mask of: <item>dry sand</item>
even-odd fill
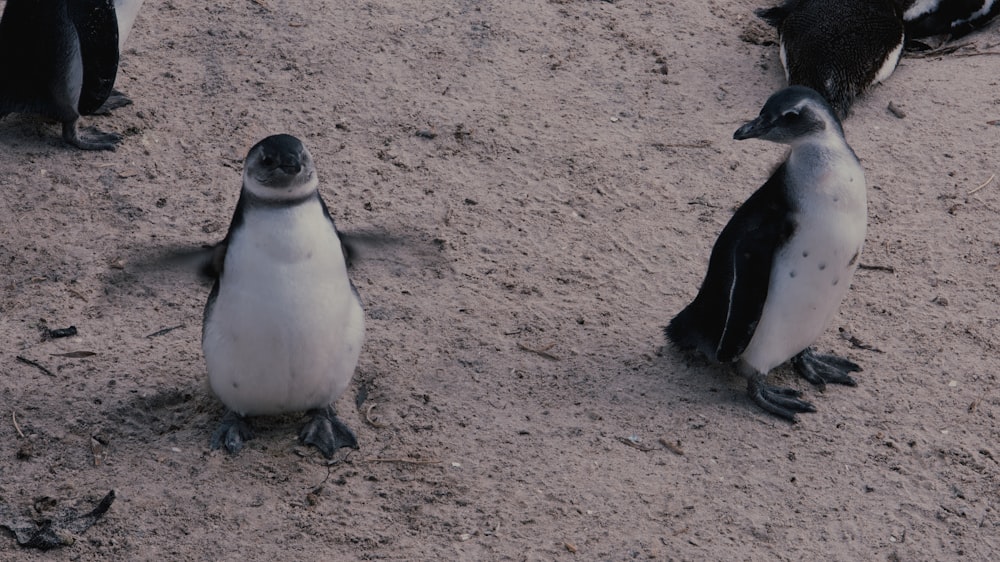
[[[0,541],[0,559],[50,560],[811,560],[990,559],[1000,545],[997,372],[1000,341],[1000,177],[1000,25],[967,37],[972,46],[949,55],[903,59],[894,76],[858,101],[844,129],[866,170],[871,204],[865,266],[819,346],[863,364],[858,387],[817,390],[782,368],[775,382],[800,388],[819,410],[794,426],[767,415],[747,400],[742,379],[723,369],[663,347],[661,326],[697,292],[713,241],[737,205],[761,184],[782,157],[783,147],[760,141],[734,142],[732,134],[784,80],[770,30],[751,15],[758,1],[468,1],[148,0],[124,54],[117,84],[136,104],[85,123],[127,135],[117,153],[87,153],[62,146],[56,123],[20,114],[0,121],[0,340],[0,500],[40,519],[32,505],[94,503],[112,488],[119,497],[106,516],[71,546],[43,554]],[[214,242],[223,236],[238,195],[243,156],[254,142],[277,131],[296,134],[311,147],[333,215],[344,230],[385,229],[405,242],[371,252],[352,272],[367,309],[368,335],[353,387],[337,406],[362,447],[333,465],[294,442],[299,416],[258,420],[258,436],[235,458],[206,446],[224,408],[209,392],[199,343],[202,308],[209,289],[185,273],[143,269],[144,259],[168,249]],[[78,327],[76,337],[43,341],[43,328]],[[891,101],[907,114],[900,119],[886,110]],[[35,360],[52,375],[16,359]]]

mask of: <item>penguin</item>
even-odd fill
[[[939,35],[949,35],[951,39],[959,38],[985,25],[1000,13],[1000,0],[905,0],[903,6],[903,18],[908,39],[916,39]]]
[[[898,63],[904,44],[904,30],[901,10],[896,0],[789,0],[780,6],[755,11],[758,16],[776,28],[779,36],[780,56],[788,85],[804,85],[817,91],[826,98],[841,120],[846,117],[855,98],[867,88],[888,78]]]
[[[338,419],[332,404],[345,392],[356,368],[363,341],[365,324],[361,301],[348,275],[339,232],[318,189],[317,172],[309,151],[297,137],[282,134],[266,137],[251,148],[246,158],[240,196],[228,231],[223,241],[214,248],[214,268],[218,273],[204,310],[202,344],[211,390],[229,410],[210,440],[211,448],[237,453],[253,435],[246,417],[308,411],[310,418],[299,434],[302,443],[315,446],[329,459],[342,447],[358,448],[354,432]]]
[[[0,118],[11,112],[41,114],[61,121],[63,141],[83,150],[114,150],[121,139],[121,135],[97,131],[86,137],[79,134],[78,123],[81,115],[104,114],[132,102],[114,88],[121,49],[130,31],[143,0],[8,0],[0,22]]]
[[[867,208],[864,172],[853,150],[846,142],[840,122],[826,100],[812,89],[793,85],[771,95],[757,117],[734,132],[735,140],[758,138],[791,146],[788,155],[765,183],[738,208],[714,244],[705,278],[695,299],[669,322],[664,334],[680,349],[696,351],[719,363],[733,363],[746,378],[751,399],[767,411],[795,423],[797,413],[816,411],[812,404],[799,398],[801,393],[793,389],[770,386],[764,381],[771,370],[789,360],[800,375],[821,388],[827,383],[857,385],[849,373],[862,370],[856,363],[833,355],[821,355],[811,347],[831,321],[852,280],[867,231]]]

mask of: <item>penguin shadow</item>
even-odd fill
[[[781,418],[772,415],[761,409],[747,394],[747,378],[739,373],[735,366],[711,362],[694,350],[681,350],[667,343],[656,349],[654,367],[661,377],[672,385],[670,391],[682,402],[697,406],[703,415],[710,416],[712,412],[726,412],[726,417],[753,418],[769,424],[782,423]],[[801,391],[805,399],[823,394],[824,390],[805,382],[795,371],[789,361],[768,372],[768,380],[780,386],[791,388]]]
[[[121,401],[107,413],[107,418],[118,437],[134,443],[153,444],[166,440],[172,445],[190,440],[204,434],[203,440],[206,445],[212,424],[222,415],[223,408],[208,392],[199,385],[155,391],[149,395],[139,392]]]
[[[66,143],[62,139],[59,133],[61,125],[57,120],[38,115],[25,113],[15,113],[0,117],[0,145],[6,150],[15,149],[28,152],[40,152],[60,150],[66,147]],[[81,127],[83,131],[93,132],[97,130],[92,127]]]
[[[738,373],[734,367],[711,363],[694,351],[681,350],[668,343],[664,343],[655,350],[653,368],[659,379],[670,385],[668,395],[696,407],[706,416],[712,411],[721,411],[734,406],[744,407],[750,410],[756,407],[746,396],[745,378]]]
[[[166,389],[147,394],[135,395],[120,402],[106,414],[107,424],[100,438],[107,441],[109,446],[123,442],[158,449],[177,447],[184,449],[209,451],[211,435],[227,412],[224,405],[215,397],[204,383],[195,383],[186,387]],[[253,450],[267,450],[273,447],[285,447],[289,442],[289,435],[297,436],[306,417],[306,412],[268,416],[258,416],[251,418],[249,423],[254,435],[238,456]]]

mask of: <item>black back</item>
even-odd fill
[[[807,86],[817,91],[826,98],[841,119],[846,115],[855,97],[873,82],[886,57],[903,39],[902,11],[896,0],[789,0],[780,6],[756,11],[757,15],[777,28],[786,48],[789,83]]]
[[[697,349],[712,360],[725,363],[737,360],[752,339],[766,300],[774,256],[795,231],[795,225],[790,218],[792,207],[785,188],[786,165],[782,164],[772,175],[736,212],[722,231],[713,248],[706,276],[696,298],[669,323],[665,330],[667,337],[681,349]]]
[[[965,35],[986,24],[1000,13],[1000,2],[994,2],[988,10],[975,18],[971,18],[972,14],[976,13],[983,8],[987,0],[939,0],[935,7],[928,12],[917,17],[905,21],[906,32],[909,39],[920,38],[938,35],[950,35],[952,39]],[[907,9],[914,4],[916,0],[906,0],[903,9]]]
[[[37,113],[66,121],[95,110],[107,100],[114,84],[118,65],[118,32],[113,0],[8,0],[0,24],[0,113],[13,112]],[[80,99],[74,108],[66,93],[66,76],[71,54],[78,43],[84,70]]]
[[[96,111],[110,96],[115,82],[119,62],[118,39],[118,25],[113,0],[69,0],[68,7],[70,18],[76,28],[79,39],[84,72],[79,107],[80,114],[85,115]]]

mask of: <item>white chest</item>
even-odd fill
[[[318,202],[310,202],[287,209],[251,210],[230,241],[217,296],[205,321],[203,344],[211,387],[227,406],[240,413],[251,415],[298,411],[328,405],[346,389],[357,363],[364,332],[363,312],[349,281],[337,234],[323,215]]]
[[[813,343],[823,332],[834,315],[849,286],[856,267],[866,234],[867,210],[863,172],[852,156],[843,160],[836,159],[830,165],[811,168],[815,173],[808,177],[791,169],[791,182],[800,187],[793,195],[799,208],[793,216],[796,226],[793,236],[775,256],[771,273],[767,298],[756,331],[742,358],[759,371],[766,372],[787,360]]]

